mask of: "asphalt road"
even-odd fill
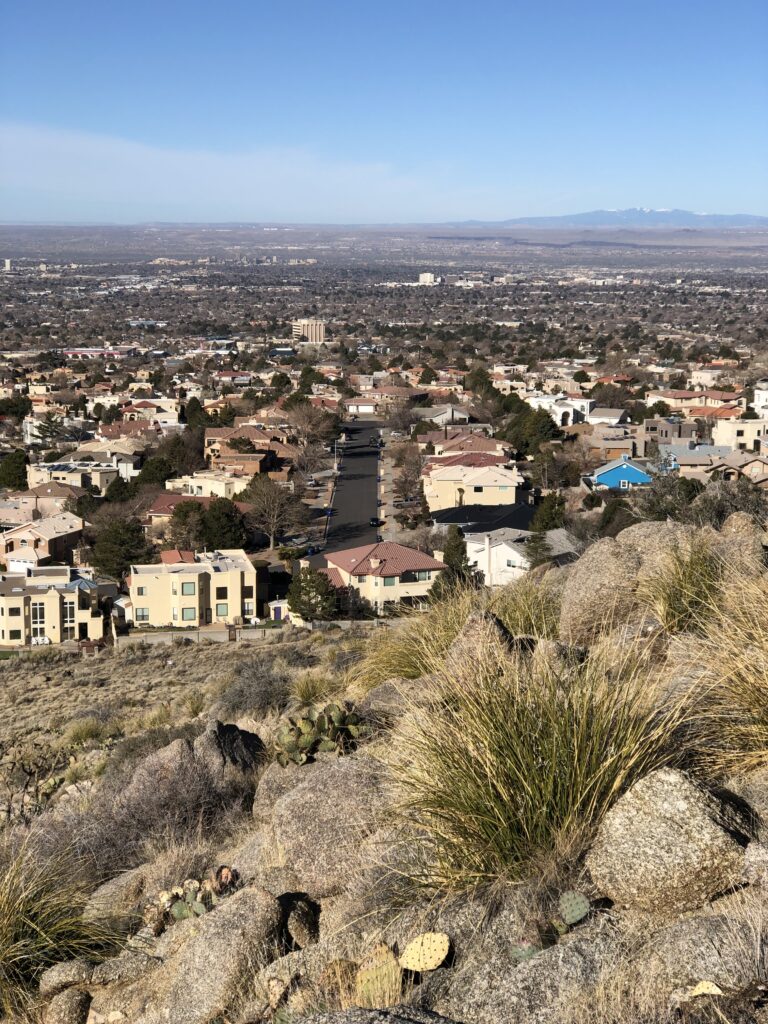
[[[369,525],[369,519],[378,513],[377,502],[378,451],[370,447],[371,438],[378,436],[378,423],[357,421],[345,424],[343,428],[348,438],[342,464],[342,473],[337,485],[333,505],[334,509],[327,538],[326,550],[331,551],[373,543],[376,539],[377,529]]]

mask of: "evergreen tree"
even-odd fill
[[[125,502],[135,497],[136,491],[136,487],[134,482],[129,482],[122,477],[118,476],[107,486],[104,496],[107,501],[111,503]]]
[[[553,492],[544,496],[535,513],[531,523],[531,531],[545,531],[559,528],[564,525],[565,499],[559,493]]]
[[[241,548],[245,545],[247,538],[243,515],[233,501],[226,498],[215,498],[202,513],[203,537],[208,550],[235,548]]]
[[[192,397],[186,404],[184,411],[186,422],[190,427],[197,427],[206,425],[208,418],[200,402],[196,397]]]
[[[99,572],[116,579],[121,579],[129,570],[132,564],[146,562],[151,556],[152,550],[145,537],[143,527],[138,519],[117,518],[110,521],[100,532],[96,540],[93,551],[94,563]]]
[[[456,577],[467,578],[470,573],[470,566],[467,555],[466,542],[458,526],[451,524],[448,529],[446,541],[443,551],[443,561]]]
[[[163,486],[168,478],[173,475],[173,467],[169,459],[163,456],[153,456],[146,460],[136,480],[139,485],[148,485]]]
[[[307,566],[296,573],[288,590],[288,605],[291,611],[305,620],[330,620],[336,615],[337,599],[336,590],[325,575]]]
[[[27,457],[24,449],[16,449],[4,458],[0,464],[0,487],[8,488],[14,490],[27,490]]]
[[[535,530],[525,543],[525,553],[529,569],[532,569],[551,560],[552,551],[547,539],[546,533],[542,530]]]

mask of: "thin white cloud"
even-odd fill
[[[328,160],[303,150],[269,148],[237,153],[220,153],[198,149],[163,148],[114,137],[0,121],[0,188],[3,196],[0,217],[4,221],[49,220],[131,222],[146,220],[349,222],[447,218],[487,205],[488,194],[469,189],[456,191],[430,174],[408,175],[383,162],[352,162]]]

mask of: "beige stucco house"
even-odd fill
[[[112,584],[102,584],[80,576],[75,570],[62,566],[33,569],[27,574],[0,574],[0,648],[11,648],[51,644],[81,640],[98,640],[103,637],[104,621],[100,603],[102,597],[115,595],[116,587]]]
[[[381,542],[330,553],[325,556],[326,566],[322,570],[337,589],[351,587],[378,612],[386,611],[388,607],[403,604],[419,607],[424,603],[436,578],[446,567],[444,563],[417,550],[392,542]]]
[[[175,550],[162,552],[160,564],[132,565],[128,581],[130,601],[126,603],[126,618],[137,626],[164,627],[199,627],[214,623],[237,625],[257,614],[257,570],[242,549],[229,549],[208,553]]]
[[[472,467],[457,465],[441,468],[438,463],[424,478],[424,494],[431,511],[471,504],[494,505],[515,504],[519,499],[519,493],[525,482],[523,477],[516,468],[509,469],[501,466]]]

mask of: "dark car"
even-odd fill
[[[383,524],[383,520],[376,516],[372,516],[369,520],[369,525],[373,527],[378,527]]]

